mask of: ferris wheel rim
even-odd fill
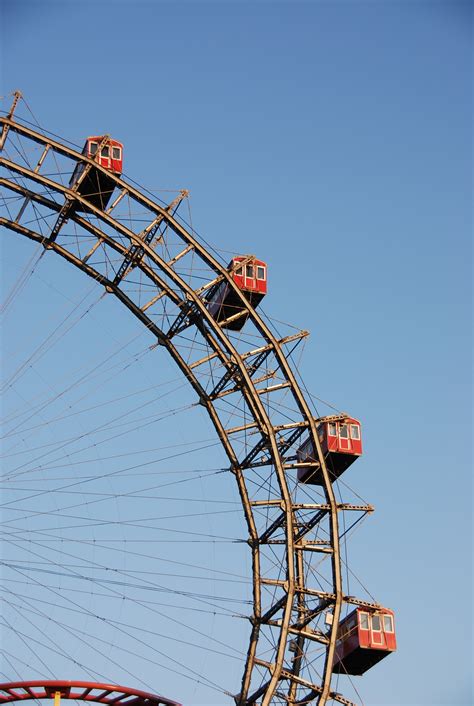
[[[326,652],[323,683],[321,686],[313,684],[315,697],[321,705],[329,698],[340,700],[330,689],[331,683],[332,661],[335,647],[337,627],[342,604],[344,600],[340,564],[338,527],[337,523],[338,509],[329,475],[320,449],[315,420],[282,350],[280,342],[270,331],[265,323],[239,290],[223,266],[215,260],[195,238],[164,209],[114,174],[113,179],[117,187],[128,190],[133,196],[143,200],[183,235],[187,238],[212,267],[235,291],[256,327],[268,341],[289,379],[291,391],[296,394],[302,414],[306,417],[307,429],[312,437],[320,456],[325,491],[331,520],[332,534],[331,538],[333,575],[333,592],[318,592],[328,597],[334,610],[334,623],[329,630],[329,645]],[[279,478],[282,496],[281,500],[285,504],[287,515],[287,550],[286,611],[280,637],[277,665],[270,665],[271,676],[267,689],[263,694],[237,695],[236,699],[238,703],[254,703],[257,698],[265,697],[262,703],[269,703],[278,682],[282,679],[290,680],[296,676],[284,672],[282,664],[282,652],[285,648],[291,611],[294,607],[293,602],[297,593],[304,590],[304,574],[299,576],[298,582],[294,573],[296,551],[292,547],[294,528],[292,521],[292,501],[287,489],[285,498],[284,471],[280,465]],[[279,453],[275,443],[275,433],[270,419],[253,388],[252,382],[247,373],[245,363],[222,329],[210,315],[200,297],[182,281],[179,286],[198,308],[200,314],[214,335],[218,337],[227,351],[246,387],[247,392],[253,400],[258,415],[268,437],[272,437],[274,460],[278,472]],[[61,144],[10,119],[0,117],[0,123],[12,130],[21,132],[44,145],[48,144],[54,149],[62,150],[69,157],[88,165],[92,161],[83,155]],[[100,221],[106,221],[116,230],[123,233],[133,243],[142,247],[151,260],[157,259],[156,253],[139,240],[135,233],[126,229],[111,216],[99,208],[91,208]],[[1,219],[3,225],[42,244],[45,248],[53,250],[68,261],[66,254],[56,242],[48,242],[47,238],[39,236],[33,232],[21,231],[17,224]],[[179,361],[173,345],[164,332],[157,339],[166,347],[199,395],[197,384],[193,385],[193,375],[189,368],[183,367],[183,361]],[[83,203],[87,203],[83,197],[60,184],[49,181],[48,186],[55,188],[65,199],[74,198]],[[253,626],[246,668],[251,670],[253,657],[251,653],[252,643],[255,648],[258,640],[258,627],[256,615]],[[215,427],[216,422],[205,394],[201,392],[201,403],[207,408]],[[45,183],[44,177],[22,168],[23,173],[32,179]],[[12,169],[20,167],[1,157],[0,164]],[[116,287],[113,292],[122,303],[132,310]],[[69,259],[70,263],[75,264],[85,273],[98,279],[97,273],[93,274]],[[171,270],[166,273],[176,281],[180,278]],[[106,238],[105,234],[97,229],[96,236]],[[103,286],[112,287],[113,283],[102,281]],[[81,217],[72,213],[71,221]],[[123,247],[121,254],[125,256],[128,248]],[[233,474],[238,474],[239,469],[237,463]],[[102,170],[110,176],[106,169],[98,167]],[[308,635],[304,635],[301,640],[308,639]],[[222,437],[218,434],[219,438],[225,447]],[[163,267],[163,262],[156,262]],[[143,269],[141,262],[138,266]]]

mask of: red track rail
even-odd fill
[[[60,692],[61,698],[95,702],[108,705],[145,706],[182,706],[177,702],[158,695],[152,694],[142,691],[117,685],[83,681],[52,681],[25,681],[11,682],[0,684],[0,704],[25,700],[55,698],[55,693]]]

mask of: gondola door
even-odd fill
[[[377,614],[373,614],[371,617],[371,646],[374,648],[386,647],[384,635],[382,628],[382,620],[381,616]]]
[[[245,289],[249,291],[256,291],[256,279],[255,266],[252,262],[245,265]]]
[[[110,155],[110,146],[107,144],[101,147],[99,162],[101,166],[105,168],[110,169],[111,164]]]
[[[349,430],[349,425],[345,423],[339,423],[339,443],[340,451],[351,451],[352,447]]]

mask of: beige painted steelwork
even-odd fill
[[[1,216],[0,224],[54,252],[95,280],[124,304],[171,355],[208,413],[229,460],[229,470],[236,479],[247,527],[253,574],[253,606],[250,636],[240,692],[233,697],[237,705],[286,703],[290,704],[338,702],[346,705],[352,703],[331,690],[332,667],[342,602],[365,603],[343,595],[338,518],[339,511],[372,512],[372,506],[337,503],[317,432],[317,423],[287,357],[286,346],[307,336],[305,331],[279,340],[236,285],[230,273],[183,224],[172,215],[174,206],[188,194],[184,192],[167,207],[162,207],[127,182],[71,148],[12,119],[12,114],[1,120],[4,147],[12,133],[41,147],[42,153],[35,169],[2,156],[0,162],[7,175],[0,184],[25,200],[16,219]],[[116,198],[104,212],[89,203],[78,192],[40,173],[46,155],[51,153],[105,173],[116,184]],[[241,308],[258,333],[262,343],[252,350],[240,351],[228,332],[210,316],[204,294],[223,280],[232,288]],[[288,474],[299,465],[294,462],[296,445],[302,433],[310,434],[324,481],[324,503],[298,502]],[[248,415],[246,423],[227,429],[215,404],[224,395],[238,395]],[[19,222],[30,202],[58,217],[47,237]],[[113,216],[125,198],[151,215],[149,225],[138,233]],[[315,554],[329,556],[331,590],[326,593],[308,584],[312,576],[308,569]],[[208,284],[193,288],[174,266],[193,256],[210,272]],[[272,487],[273,497],[253,497],[248,485],[249,473],[266,466],[278,483]],[[161,234],[148,244],[143,237],[163,224],[183,245],[173,257],[164,258],[157,247]],[[86,254],[74,251],[70,241],[61,239],[62,228],[69,219],[95,240]],[[137,268],[156,291],[144,304],[126,289],[128,273]],[[179,335],[192,328],[198,332],[208,351],[193,361],[180,350]],[[276,421],[267,399],[281,393],[290,395],[295,410],[293,422]],[[121,260],[120,276],[112,276],[93,263],[95,254],[104,248]],[[166,300],[174,309],[174,322],[167,327],[157,325],[156,307]],[[197,373],[207,365],[220,372],[220,381],[207,389]],[[325,651],[321,669],[313,668],[310,654],[315,644]],[[265,552],[282,548],[281,565],[270,574],[272,568]],[[307,539],[322,522],[327,522],[326,540]],[[324,611],[331,611],[331,624],[323,630],[315,625]],[[274,367],[269,373],[255,377],[263,362],[271,359]],[[235,440],[245,434],[245,458]],[[263,381],[276,377],[276,384],[260,387]],[[262,592],[272,589],[274,598],[269,602]],[[274,645],[268,660],[270,637]],[[265,634],[265,651],[259,644]]]

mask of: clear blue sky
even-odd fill
[[[363,420],[366,453],[351,477],[351,485],[378,510],[354,537],[354,568],[372,594],[396,611],[399,650],[360,680],[359,689],[367,705],[461,706],[471,703],[472,617],[471,350],[472,114],[472,8],[470,2],[376,2],[131,2],[67,2],[2,0],[2,95],[19,88],[44,128],[80,144],[86,135],[109,133],[125,144],[125,173],[150,189],[190,188],[194,226],[210,241],[226,251],[252,252],[269,262],[271,282],[264,309],[272,316],[313,332],[300,367],[309,390]]]

